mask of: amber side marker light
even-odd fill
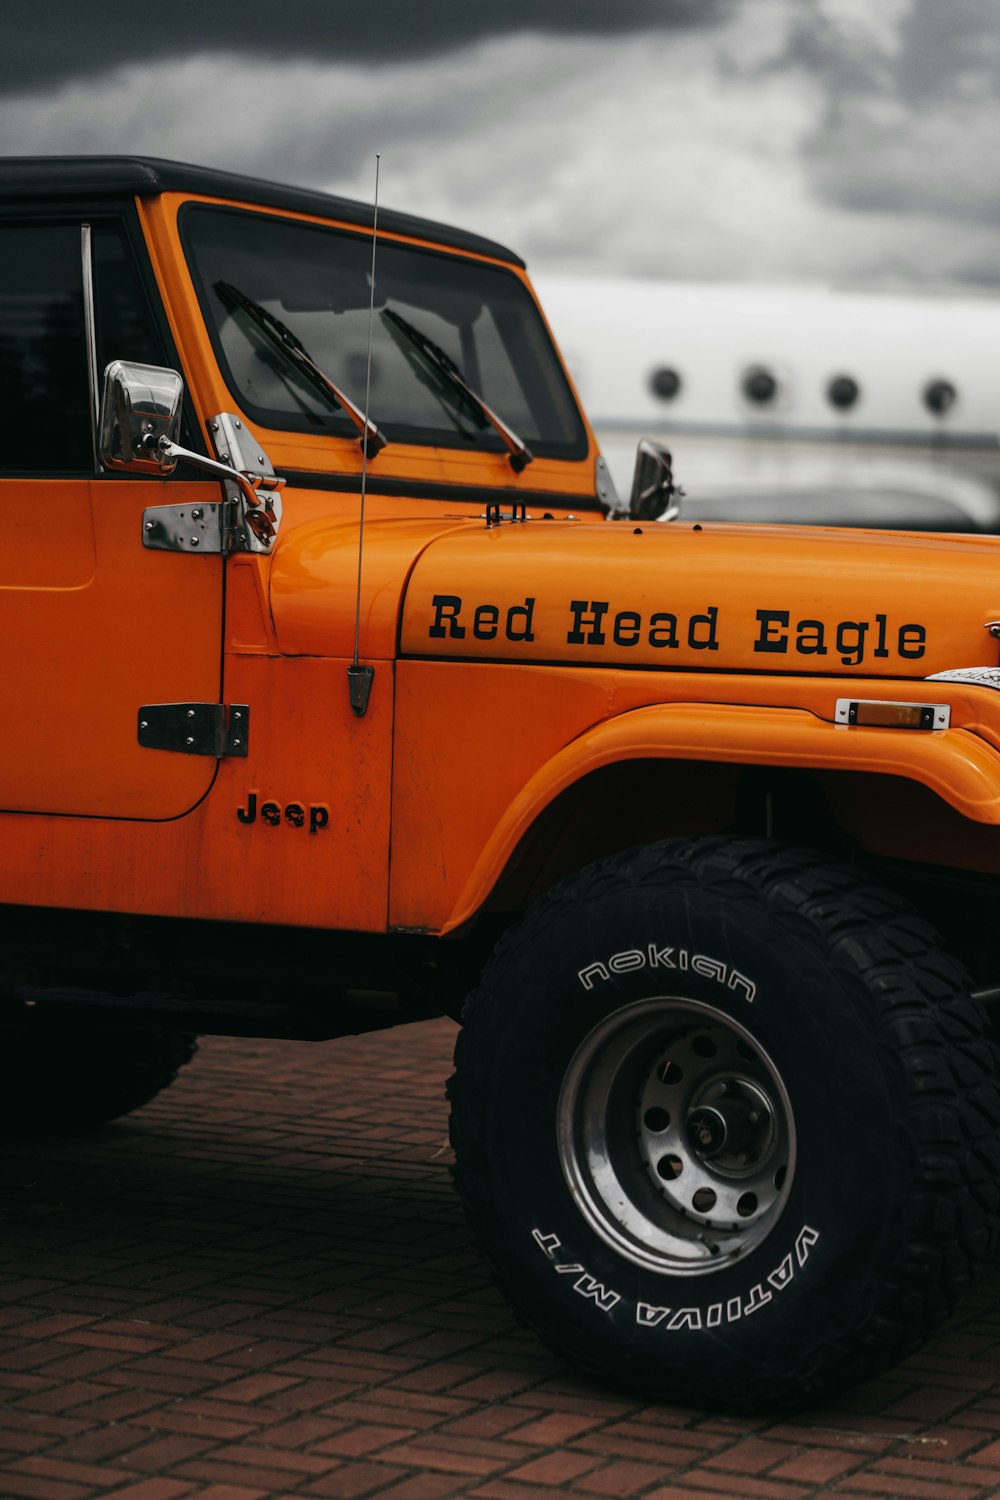
[[[950,726],[950,706],[940,704],[910,703],[882,700],[853,700],[844,698],[836,701],[835,722],[854,726],[917,730],[940,730]]]

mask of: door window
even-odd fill
[[[176,360],[168,356],[141,279],[134,255],[121,223],[114,221],[94,221],[92,228],[92,246],[96,306],[97,368],[99,386],[106,366],[114,359],[159,366],[176,366]]]
[[[93,474],[94,468],[86,345],[80,222],[0,224],[0,472],[20,474]],[[92,255],[95,297],[98,384],[108,363],[116,359],[159,365],[170,364],[123,223],[118,218],[92,222]]]
[[[11,473],[86,473],[93,469],[79,224],[0,225],[0,471]]]

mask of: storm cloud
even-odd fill
[[[819,201],[866,217],[890,215],[911,222],[911,232],[920,232],[922,222],[944,221],[957,235],[970,234],[967,279],[980,275],[975,247],[985,231],[1000,227],[1000,203],[993,164],[1000,155],[1000,31],[995,0],[916,0],[898,10],[898,22],[879,47],[865,46],[847,29],[799,22],[790,44],[786,63],[808,68],[824,93],[825,105],[816,127],[803,143],[803,163]],[[991,280],[1000,279],[1000,268],[993,268]]]
[[[81,5],[75,0],[53,0],[43,7],[26,0],[9,0],[5,10],[4,61],[0,93],[30,90],[142,63],[217,52],[258,62],[264,88],[268,66],[275,61],[363,62],[370,66],[420,59],[518,32],[616,37],[640,30],[656,31],[710,27],[724,19],[740,0],[513,0],[349,0],[297,0],[291,5],[259,0],[173,0],[161,10],[107,4]]]
[[[455,222],[511,244],[537,269],[694,278],[845,281],[875,285],[1000,285],[1000,203],[992,164],[1000,157],[1000,21],[995,0],[616,0],[489,0],[374,0],[370,3],[178,0],[159,13],[99,4],[89,9],[60,0],[44,9],[15,0],[5,14],[5,67],[0,85],[0,139],[7,154],[134,153],[171,157],[370,198],[376,150],[381,153],[384,203]]]

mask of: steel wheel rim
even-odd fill
[[[585,1220],[619,1255],[663,1275],[709,1275],[731,1266],[764,1241],[784,1209],[794,1176],[796,1151],[795,1124],[787,1092],[773,1060],[747,1030],[727,1014],[702,1002],[680,997],[653,997],[625,1006],[602,1020],[581,1043],[566,1070],[557,1107],[557,1140],[562,1171]]]

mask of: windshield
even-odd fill
[[[586,456],[586,441],[578,411],[534,302],[518,277],[504,268],[381,239],[377,247],[375,313],[372,329],[371,418],[389,441],[505,452],[500,435],[446,380],[430,379],[415,366],[412,349],[398,332],[402,320],[438,346],[466,383],[539,456],[570,458]],[[289,360],[233,296],[232,288],[264,309],[298,340],[320,371],[356,405],[364,405],[369,321],[371,239],[362,235],[241,211],[189,205],[183,213],[184,243],[206,321],[226,381],[246,414],[266,427],[349,436],[357,432],[334,397]]]

